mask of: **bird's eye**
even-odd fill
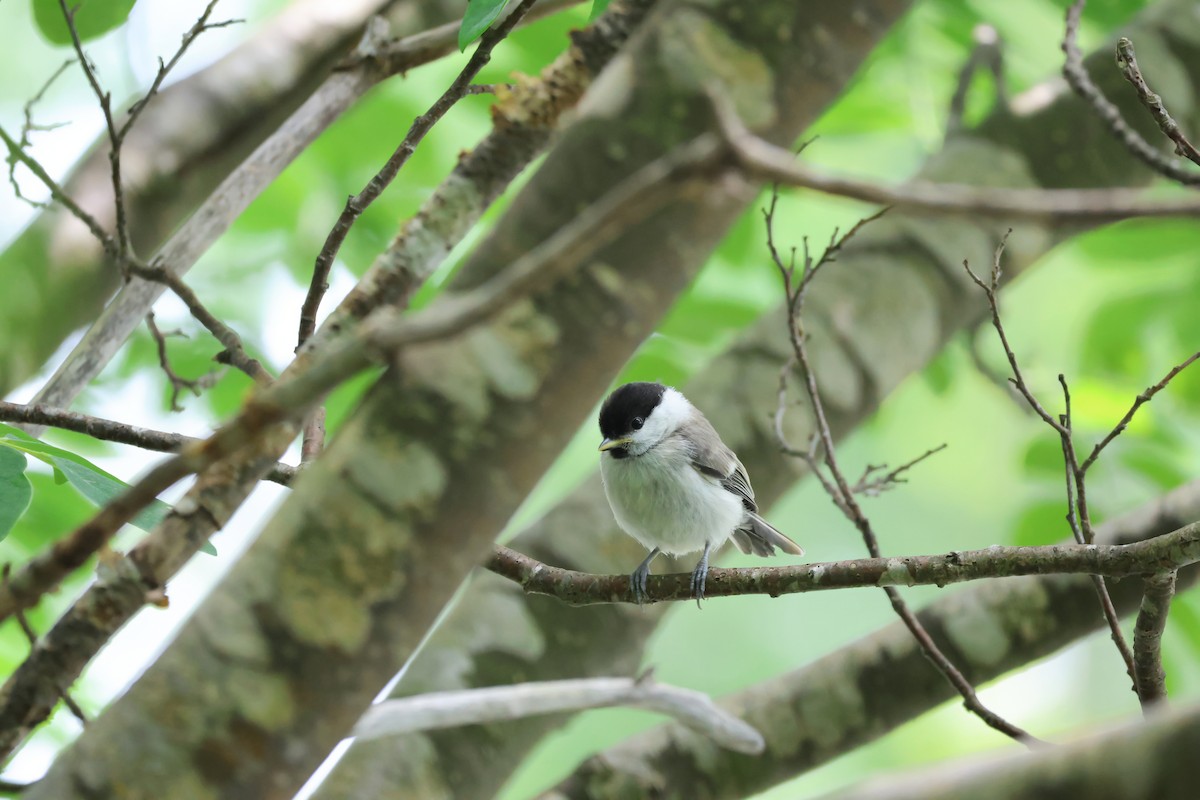
[[[645,420],[641,417],[636,417],[631,421],[631,426],[633,430],[639,430],[643,427]]]

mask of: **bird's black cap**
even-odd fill
[[[632,421],[639,417],[644,420],[660,403],[667,387],[659,383],[645,382],[634,382],[622,386],[613,391],[601,408],[599,418],[599,425],[602,435],[608,439],[619,438],[633,432]]]

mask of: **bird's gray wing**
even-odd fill
[[[700,472],[719,481],[722,487],[740,498],[745,508],[752,513],[757,511],[754,494],[744,467],[733,452],[720,440],[719,436],[707,420],[696,420],[693,430],[694,436],[693,443],[692,466]]]

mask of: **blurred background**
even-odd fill
[[[907,483],[865,504],[887,554],[931,553],[996,544],[1044,544],[1067,537],[1058,439],[988,373],[1004,375],[1003,353],[989,327],[957,338],[924,373],[910,378],[841,449],[841,462],[852,476],[869,464],[899,464],[943,442],[948,449],[913,469]],[[1097,439],[1119,419],[1135,396],[1200,343],[1200,227],[1180,221],[1136,221],[1110,226],[1056,249],[1003,295],[1004,321],[1032,388],[1057,409],[1059,371],[1070,378],[1079,442]],[[190,284],[218,315],[232,324],[275,371],[290,362],[300,307],[316,253],[348,194],[357,192],[389,154],[413,117],[423,112],[460,70],[466,56],[456,54],[386,82],[329,130],[260,197],[188,276]],[[978,24],[992,24],[1003,39],[1009,92],[1016,95],[1058,75],[1064,2],[922,0],[880,47],[844,96],[805,138],[816,136],[804,159],[828,171],[896,183],[942,146],[951,93]],[[802,665],[895,619],[882,592],[859,590],[768,598],[732,598],[674,607],[645,656],[659,680],[721,695]],[[742,219],[655,336],[647,341],[621,377],[682,384],[759,315],[783,301],[779,278],[768,257],[757,203]],[[985,688],[981,698],[998,713],[1045,737],[1137,713],[1137,701],[1107,636],[1099,635]],[[1155,398],[1091,473],[1089,486],[1097,522],[1140,505],[1200,473],[1200,373],[1192,373]],[[266,483],[215,540],[218,556],[198,556],[170,587],[171,608],[145,610],[97,659],[73,693],[86,710],[96,712],[133,680],[242,549],[286,490]],[[325,308],[335,304],[453,163],[490,128],[488,96],[462,100],[422,144],[395,184],[364,214],[340,253]],[[238,407],[250,388],[247,378],[230,370],[200,397],[185,396],[183,413],[172,413],[152,341],[143,327],[75,407],[80,412],[201,436]],[[875,743],[761,796],[771,798],[811,796],[873,773],[1003,745],[1002,738],[952,702]],[[136,4],[128,24],[87,46],[114,98],[134,98],[204,6],[199,0]],[[608,710],[585,713],[544,742],[501,796],[520,799],[558,779],[581,758],[660,721],[646,712]],[[35,35],[28,3],[0,3],[0,121],[17,128],[26,101],[70,54]],[[67,70],[35,108],[38,122],[59,126],[34,135],[33,154],[60,177],[102,130],[96,103],[76,70]],[[810,561],[864,556],[859,536],[813,482],[804,482],[768,512],[773,523],[805,546]],[[0,561],[21,561],[90,515],[91,505],[43,471],[36,475],[33,507],[0,547]],[[583,6],[519,30],[500,46],[479,82],[504,82],[515,72],[535,74],[561,51],[568,31],[585,23],[589,8]],[[782,243],[822,242],[872,209],[855,203],[790,191],[781,200],[776,232]],[[1176,599],[1163,645],[1170,692],[1193,697],[1200,691],[1200,603],[1193,591]],[[595,481],[597,431],[586,425],[509,526],[511,530],[536,517],[581,481]],[[175,81],[221,55],[285,3],[223,0],[216,13],[247,22],[202,35],[172,77]],[[160,327],[189,334],[170,340],[174,368],[189,377],[211,371],[215,346],[173,297],[155,306]],[[79,727],[62,711],[15,757],[5,777],[34,780]],[[52,431],[46,439],[84,454],[124,480],[133,479],[159,456]],[[1143,7],[1139,1],[1089,3],[1080,41],[1086,53]],[[0,191],[0,242],[10,242],[35,212],[9,191]],[[47,628],[89,578],[80,573],[29,615],[36,629]],[[29,649],[19,629],[0,627],[0,671],[12,671]],[[996,98],[992,83],[980,75],[967,101],[966,123],[983,118]],[[337,392],[328,405],[332,430],[370,379],[365,375]],[[506,203],[501,199],[456,252],[468,252]],[[458,263],[453,256],[417,299],[427,303]],[[7,396],[18,403],[33,397],[41,377]],[[905,592],[917,606],[940,591],[931,588]],[[699,641],[723,643],[699,660],[692,653]],[[722,565],[751,565],[755,559],[728,552]],[[127,528],[117,547],[142,534]],[[29,195],[41,196],[31,180],[21,182]]]

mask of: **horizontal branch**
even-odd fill
[[[531,716],[615,706],[630,706],[659,712],[668,715],[727,749],[750,754],[762,753],[765,743],[759,732],[729,712],[719,707],[704,693],[662,684],[643,678],[591,678],[587,679],[551,681],[457,691],[436,692],[378,703],[365,713],[354,729],[354,737],[368,739],[434,729],[519,719]]]
[[[858,179],[826,175],[799,164],[790,150],[776,146],[756,136],[736,117],[723,98],[713,98],[722,129],[736,162],[751,175],[764,181],[811,189],[824,193],[907,210],[942,214],[984,216],[1041,221],[1052,220],[1073,220],[1098,222],[1136,217],[1197,216],[1200,212],[1200,199],[1193,196],[1159,200],[1147,199],[1141,190],[1117,189],[1030,189],[987,187],[914,181],[896,187]]]
[[[0,401],[0,421],[49,427],[76,432],[101,440],[124,444],[158,452],[177,453],[188,445],[202,440],[181,434],[155,430],[98,417],[60,409],[50,408],[39,404],[25,405]],[[290,485],[297,472],[297,467],[281,462],[266,476],[267,480],[284,485]]]
[[[1030,547],[994,546],[984,549],[935,555],[861,559],[781,567],[745,568],[712,568],[706,584],[706,598],[764,593],[770,596],[847,588],[928,585],[944,586],[953,583],[989,578],[1058,574],[1088,574],[1115,577],[1161,572],[1200,561],[1200,521],[1161,536],[1127,545],[1066,544]],[[485,567],[519,584],[525,592],[551,596],[572,605],[637,601],[631,591],[628,575],[596,575],[552,567],[508,548],[497,545]],[[693,597],[688,573],[649,577],[644,603],[687,600]]]

